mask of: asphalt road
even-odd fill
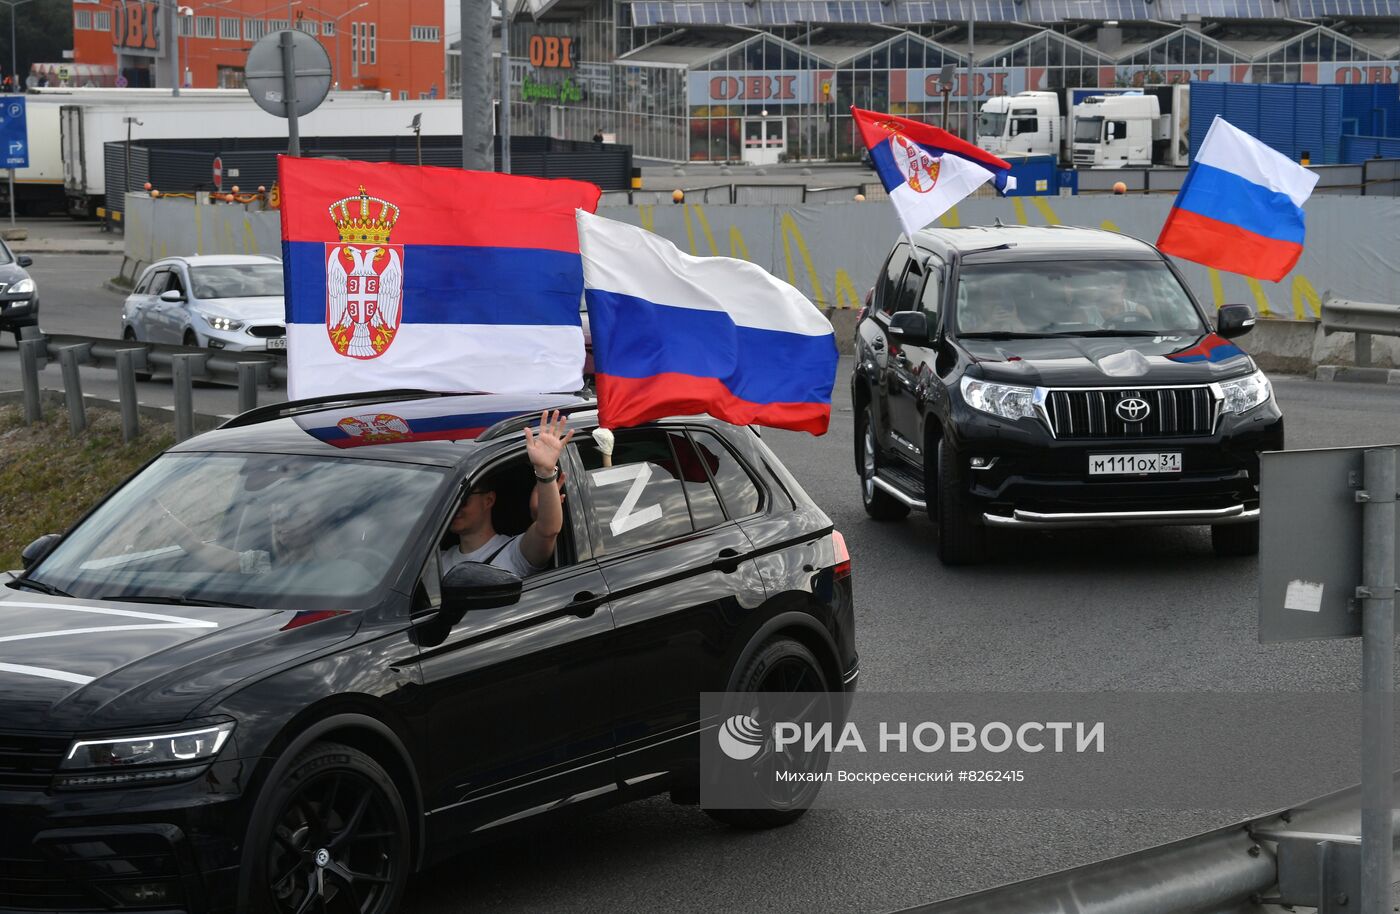
[[[1261,646],[1256,639],[1255,560],[1214,558],[1206,530],[1196,528],[1003,536],[997,560],[974,569],[944,570],[934,557],[935,532],[924,516],[886,525],[870,521],[861,508],[851,463],[852,427],[844,362],[838,384],[832,431],[823,438],[769,431],[765,438],[845,535],[854,562],[863,691],[1353,690],[1359,681],[1359,642],[1327,642]],[[689,911],[853,912],[893,910],[1095,860],[1192,834],[1244,816],[1227,811],[815,811],[790,828],[756,835],[719,827],[697,810],[652,800],[582,818],[527,839],[474,850],[415,878],[405,910],[430,914],[473,911]],[[1277,378],[1275,389],[1286,415],[1290,448],[1400,442],[1400,389]],[[36,263],[45,329],[112,334],[120,298],[94,287],[116,270],[112,258],[51,255]],[[0,349],[0,388],[17,387],[17,357],[8,339]],[[197,409],[215,412],[232,391],[197,390]],[[143,400],[169,403],[168,382],[141,384]],[[94,371],[84,380],[90,394],[102,390]]]

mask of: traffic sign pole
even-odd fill
[[[294,34],[291,30],[282,31],[279,37],[282,62],[284,90],[284,101],[287,113],[289,133],[289,156],[300,157],[299,123],[297,105],[296,71],[294,53]]]
[[[1394,677],[1394,640],[1395,636],[1397,448],[1377,448],[1363,452],[1363,490],[1355,496],[1362,504],[1362,584],[1355,594],[1362,606],[1362,676],[1363,694],[1361,848],[1361,914],[1392,914]]]
[[[11,227],[15,226],[16,220],[15,183],[14,185],[15,172],[15,168],[8,168],[8,186],[10,217],[10,223]]]

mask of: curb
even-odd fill
[[[1400,369],[1327,365],[1321,365],[1316,368],[1314,379],[1319,381],[1400,385]]]
[[[105,249],[79,248],[44,248],[40,249],[11,246],[11,250],[18,254],[23,254],[32,256],[55,255],[122,255],[125,251],[120,247]]]

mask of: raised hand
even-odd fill
[[[575,432],[567,429],[567,418],[556,409],[551,416],[549,409],[541,413],[539,431],[534,433],[528,426],[524,429],[527,456],[537,473],[549,473],[557,466],[561,452],[572,438]]]

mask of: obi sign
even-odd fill
[[[120,0],[113,7],[113,48],[121,54],[133,56],[164,57],[165,51],[163,31],[161,27],[161,3],[138,0]]]
[[[529,39],[529,60],[531,65],[537,68],[562,69],[572,69],[574,65],[572,54],[574,39],[570,37],[544,36],[535,35]]]
[[[695,71],[688,75],[688,90],[689,104],[698,106],[742,103],[769,104],[808,104],[817,100],[818,70],[758,71]],[[826,73],[826,82],[830,83],[830,74]]]

